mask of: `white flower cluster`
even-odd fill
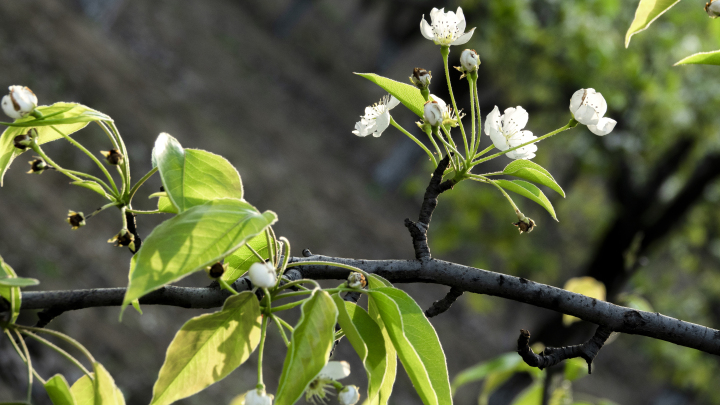
[[[487,115],[484,131],[491,139],[495,147],[502,151],[524,144],[537,138],[531,131],[523,130],[528,121],[528,112],[521,107],[511,108],[506,109],[504,114],[501,115],[497,106],[495,106],[491,113]],[[537,144],[530,144],[506,153],[506,156],[512,159],[534,159],[537,148]]]
[[[361,120],[356,123],[353,134],[362,137],[372,134],[373,137],[377,137],[381,136],[383,132],[390,124],[391,117],[390,116],[389,111],[399,104],[399,100],[392,96],[386,96],[377,103],[372,106],[366,107],[364,116],[361,116]]]
[[[587,125],[590,131],[599,136],[603,136],[609,134],[614,128],[616,124],[615,120],[609,118],[603,117],[607,110],[607,103],[601,93],[597,93],[593,88],[581,89],[575,92],[571,98],[570,103],[570,110],[574,117],[580,124]]]
[[[462,9],[458,7],[457,12],[444,12],[444,8],[439,10],[437,8],[433,8],[430,13],[431,22],[429,25],[423,15],[420,25],[420,29],[423,36],[427,39],[434,41],[435,44],[444,46],[457,45],[461,45],[467,43],[473,35],[475,28],[471,29],[469,32],[465,33],[466,23]]]

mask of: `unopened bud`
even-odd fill
[[[338,402],[342,405],[354,405],[358,402],[360,398],[360,394],[357,386],[352,385],[348,385],[343,388],[338,395]]]
[[[348,277],[347,282],[348,287],[356,289],[362,289],[367,285],[367,281],[364,275],[360,273],[356,272],[351,272]]]
[[[71,226],[73,230],[78,229],[78,228],[86,225],[85,218],[82,212],[79,212],[69,211],[68,217],[66,220]]]
[[[437,101],[427,101],[424,106],[424,121],[434,127],[442,124],[443,120],[443,107],[439,105]]]
[[[479,56],[475,50],[469,49],[465,49],[461,54],[460,61],[461,65],[467,72],[471,72],[477,70],[481,62]]]
[[[46,170],[50,169],[53,167],[49,165],[42,159],[43,158],[38,157],[28,163],[31,165],[31,169],[26,173],[31,173],[40,174]]]
[[[101,151],[101,154],[103,154],[110,165],[118,165],[122,164],[124,157],[117,149],[113,149],[109,151]]]
[[[720,3],[716,0],[710,0],[712,1],[706,3],[705,8],[706,13],[712,18],[716,18],[720,16]]]
[[[263,288],[267,288],[274,287],[277,279],[276,272],[271,263],[262,262],[264,263],[256,262],[251,265],[248,271],[248,275],[253,286]]]
[[[126,229],[122,229],[119,233],[112,238],[108,240],[108,243],[113,243],[119,247],[128,247],[133,251],[135,250],[134,239],[134,235]]]
[[[529,233],[534,229],[536,225],[534,221],[530,218],[525,217],[525,220],[521,220],[516,223],[512,224],[519,228],[518,229],[520,233],[520,234],[525,233]]]
[[[33,138],[37,137],[37,130],[33,128],[29,130],[27,134],[22,134],[17,136],[13,138],[13,143],[15,148],[19,149],[24,151],[33,144]]]
[[[427,88],[430,84],[432,76],[431,77],[431,72],[421,68],[414,68],[412,76],[410,76],[410,80],[413,85],[422,90]]]
[[[34,93],[27,87],[20,86],[14,85],[16,86],[9,86],[9,94],[4,96],[1,103],[3,111],[11,118],[16,120],[32,112],[37,106],[38,100]]]
[[[219,263],[221,262],[217,262],[210,266],[207,270],[209,278],[210,277],[214,279],[220,278],[224,273],[227,267],[227,264]]]

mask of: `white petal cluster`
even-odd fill
[[[430,94],[431,101],[426,102],[424,109],[424,121],[432,126],[436,126],[442,124],[450,124],[453,126],[457,125],[456,116],[452,107],[448,105],[438,96]],[[461,113],[461,117],[465,116]]]
[[[35,94],[27,87],[15,85],[13,86],[9,86],[9,94],[4,96],[1,102],[2,108],[6,115],[16,120],[32,112],[37,106],[38,100]]]
[[[254,389],[247,392],[244,399],[244,405],[272,405],[273,400],[274,396],[266,394],[267,393],[263,390],[258,389]]]
[[[597,135],[602,136],[609,134],[614,128],[616,124],[615,120],[609,118],[603,117],[607,110],[607,103],[601,93],[597,93],[593,88],[581,89],[575,92],[571,98],[569,108],[574,117],[580,124],[587,125],[590,131]]]
[[[480,60],[479,56],[475,50],[470,49],[466,49],[461,53],[460,60],[461,65],[465,72],[472,72],[477,70],[480,64]]]
[[[495,106],[491,113],[487,115],[484,130],[485,134],[490,137],[495,147],[502,151],[518,146],[537,138],[531,131],[523,130],[528,121],[528,112],[519,106],[515,108],[509,108],[501,115],[497,106]],[[512,159],[534,159],[537,148],[537,144],[531,144],[506,153],[506,156]]]
[[[377,103],[372,106],[366,107],[364,116],[361,116],[361,120],[356,123],[355,130],[351,132],[357,136],[364,137],[371,134],[375,137],[379,137],[382,133],[390,124],[390,116],[389,111],[399,104],[399,100],[392,96],[385,96]]]
[[[706,3],[705,8],[706,13],[712,18],[716,18],[720,16],[720,1],[716,0],[710,0],[712,1]]]
[[[471,38],[475,28],[471,29],[469,32],[465,33],[466,23],[462,9],[458,7],[457,12],[444,12],[444,8],[439,10],[434,7],[430,13],[431,22],[429,25],[423,15],[420,25],[422,35],[427,39],[432,40],[435,44],[444,46],[455,45],[461,45],[467,43]]]
[[[338,396],[338,400],[341,405],[354,405],[358,402],[360,398],[360,394],[357,386],[351,385],[344,387],[340,392]]]
[[[324,379],[330,379],[336,381],[345,378],[350,375],[350,366],[348,362],[344,361],[329,361],[323,368],[319,373],[317,378]]]
[[[249,279],[255,287],[266,288],[274,287],[277,279],[277,275],[275,270],[271,263],[261,263],[257,262],[252,264],[248,272]]]

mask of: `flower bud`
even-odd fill
[[[437,101],[427,101],[424,106],[424,121],[434,127],[441,125],[443,121],[443,117],[444,109]]]
[[[352,385],[348,385],[343,388],[338,395],[338,400],[341,405],[354,405],[358,402],[360,398],[360,394],[357,386]]]
[[[530,218],[526,217],[525,220],[521,220],[516,223],[512,223],[517,227],[518,227],[520,234],[525,233],[529,233],[533,230],[536,225],[534,221]]]
[[[431,72],[421,68],[414,68],[412,76],[410,76],[410,80],[413,85],[422,90],[427,88],[430,84],[432,76],[431,77]]]
[[[2,108],[6,115],[16,120],[32,112],[37,106],[38,100],[34,93],[29,88],[15,85],[16,86],[9,86],[9,94],[3,97],[1,102]]]
[[[219,262],[217,262],[210,266],[207,270],[208,276],[214,279],[221,278],[225,271],[226,271],[227,265]]]
[[[460,58],[460,62],[462,67],[466,73],[472,72],[477,70],[481,62],[479,56],[475,50],[469,49],[465,49],[461,54]]]
[[[717,18],[720,14],[720,3],[716,0],[712,0],[708,2],[707,2],[705,6],[705,10],[708,15],[712,18]]]
[[[122,164],[124,157],[117,149],[113,149],[109,151],[101,151],[100,153],[104,155],[107,161],[110,165],[118,165]]]
[[[276,271],[271,264],[266,262],[264,263],[257,262],[252,264],[248,272],[249,279],[255,287],[266,288],[274,287],[277,279]]]
[[[85,218],[82,212],[79,212],[69,211],[68,217],[66,220],[71,226],[73,230],[79,229],[78,228],[86,225]]]
[[[356,272],[351,272],[348,277],[347,282],[348,287],[356,289],[362,289],[367,285],[367,281],[364,275],[360,273]]]
[[[252,389],[245,394],[244,403],[246,405],[272,405],[272,403],[274,396],[266,394],[265,389]]]
[[[48,165],[42,158],[38,157],[28,163],[31,165],[31,168],[27,173],[43,174],[41,173],[45,171],[52,168],[52,166]]]
[[[318,375],[318,378],[323,379],[330,379],[336,381],[345,378],[350,375],[350,371],[351,372],[349,363],[345,361],[329,361],[323,368]]]
[[[134,239],[134,235],[126,229],[122,229],[119,233],[112,238],[108,240],[108,243],[113,243],[119,247],[123,247],[128,246],[131,250],[135,251]]]

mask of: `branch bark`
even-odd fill
[[[306,261],[327,261],[328,265],[305,265],[294,267],[288,272],[293,277],[342,280],[347,278],[349,270],[333,266],[332,262],[354,266],[379,275],[394,283],[427,283],[440,284],[470,292],[501,297],[575,316],[592,323],[603,326],[612,331],[645,336],[666,341],[720,356],[720,331],[710,328],[655,313],[646,312],[624,307],[525,279],[435,259],[423,260],[368,260],[339,258],[315,255],[308,257],[293,257],[290,262],[296,263]],[[124,288],[68,291],[22,292],[22,309],[39,309],[58,306],[71,310],[97,306],[119,306],[122,302]],[[169,305],[190,308],[212,308],[221,306],[227,296],[227,292],[209,288],[189,288],[166,286],[141,298],[140,303],[146,305]],[[235,290],[246,290],[251,286],[244,277],[234,283]]]
[[[537,367],[541,370],[545,368],[551,367],[567,359],[579,357],[583,358],[588,364],[588,374],[591,374],[591,368],[592,362],[613,331],[603,325],[597,328],[593,337],[585,343],[578,345],[559,347],[546,347],[541,354],[535,354],[529,345],[530,336],[530,332],[526,330],[521,330],[517,343],[517,349],[519,354],[526,363],[532,367]]]

